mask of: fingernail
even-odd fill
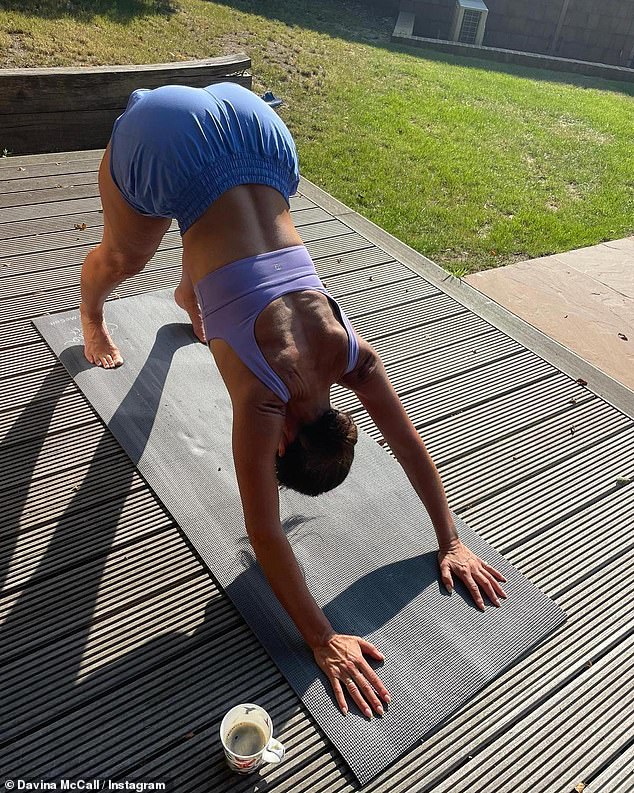
[[[384,714],[384,710],[382,706],[380,704],[377,709],[377,713],[381,716],[385,715]]]
[[[387,705],[388,704],[389,704],[391,700],[391,698],[389,694],[386,694],[385,698],[384,699]]]
[[[368,708],[364,710],[365,716],[371,719],[372,717],[372,713],[370,709]]]
[[[347,716],[348,712],[347,708],[343,708],[342,712],[344,716]]]

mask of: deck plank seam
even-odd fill
[[[524,424],[519,425],[512,430],[497,436],[494,439],[472,447],[463,452],[459,452],[449,457],[443,459],[437,465],[438,468],[457,462],[467,456],[471,455],[488,448],[494,443],[502,442],[509,440],[526,431],[534,427],[537,428],[542,424],[559,416],[565,416],[566,414],[574,411],[576,406],[586,405],[599,399],[595,394],[590,393],[584,398],[580,398],[576,400],[574,405],[567,404],[558,409],[556,409],[551,413],[547,413],[539,418]]]
[[[609,440],[632,431],[632,425],[623,425],[603,434],[599,437],[588,438],[585,443],[542,466],[531,470],[522,476],[507,482],[499,488],[490,490],[484,495],[472,499],[461,506],[457,512],[461,513],[486,503],[510,488],[527,482],[557,466],[575,458],[594,448],[597,443]],[[507,548],[512,550],[512,545]]]
[[[69,573],[75,570],[79,570],[84,566],[109,557],[115,551],[130,549],[137,545],[159,537],[163,534],[180,530],[170,519],[166,517],[166,523],[162,525],[153,527],[130,539],[111,542],[107,549],[97,553],[87,554],[66,564],[60,564],[48,572],[42,574],[34,573],[24,582],[3,587],[1,591],[2,598],[24,592],[33,587],[39,586],[61,575]],[[29,532],[36,531],[52,526],[59,522],[59,518],[38,523],[29,527]],[[79,512],[64,512],[64,520],[76,516]],[[132,495],[141,489],[137,487],[127,492],[127,495]],[[81,528],[85,528],[79,522],[78,524]],[[94,506],[98,506],[97,502]]]
[[[398,390],[399,396],[407,396],[420,390],[428,388],[432,388],[442,384],[450,382],[458,377],[462,377],[468,375],[478,372],[492,365],[513,359],[522,355],[526,351],[518,345],[518,349],[493,357],[486,361],[479,362],[438,378],[427,381],[424,385],[418,386],[413,386],[409,389]],[[427,353],[415,354],[400,360],[399,363],[404,363],[408,362],[413,363],[418,362],[423,363]],[[396,365],[396,362],[391,361],[385,366],[390,376],[390,369]]]
[[[0,260],[13,260],[19,264],[20,260],[29,257],[34,257],[44,253],[55,254],[87,246],[95,246],[101,242],[104,225],[90,224],[84,229],[71,228],[27,235],[23,234],[15,237],[3,237],[4,250],[0,255]],[[341,229],[325,228],[331,225],[332,221],[322,220],[303,224],[296,223],[298,230],[305,235],[304,244],[331,241],[340,238],[357,236],[355,232],[350,231],[345,225],[339,224]],[[156,253],[181,249],[179,229],[175,228],[167,230],[160,243]],[[417,277],[409,268],[402,266],[402,271],[410,277]],[[11,267],[12,263],[4,262],[1,267]],[[41,267],[36,269],[45,273],[49,269]],[[316,261],[324,256],[315,256]],[[16,221],[22,223],[35,221]],[[392,257],[391,261],[397,262]]]
[[[621,756],[634,746],[634,734],[632,734],[628,740],[627,740],[621,745],[600,765],[584,779],[586,787],[590,787],[592,783],[614,764],[618,761]],[[591,793],[602,793],[601,791],[597,790]],[[606,793],[607,793],[607,789],[603,789]],[[630,771],[631,776],[634,772]]]
[[[70,274],[76,269],[81,269],[83,259],[70,263],[66,261],[57,265],[53,262],[39,266],[29,267],[16,271],[11,269],[15,264],[19,265],[21,261],[30,258],[34,260],[40,259],[42,254],[60,254],[85,248],[87,253],[98,244],[99,240],[92,242],[87,242],[78,238],[78,245],[70,242],[58,248],[42,249],[17,254],[12,252],[0,257],[2,270],[0,270],[0,284],[28,276],[45,278],[48,274],[66,270]],[[175,261],[168,255],[173,254],[180,256],[183,247],[179,244],[171,245],[172,239],[164,239],[147,267],[143,269],[142,273],[154,272],[162,270],[181,268],[180,261]],[[355,236],[352,234],[342,234],[309,240],[306,245],[325,243],[335,240]],[[412,273],[407,268],[403,268],[404,280],[413,281],[421,278],[416,273]],[[317,264],[320,260],[332,257],[332,253],[327,252],[313,255],[313,259]],[[344,256],[348,254],[363,252],[366,248],[361,247],[347,250],[339,255]],[[367,268],[355,268],[351,272],[355,272],[379,266],[371,263]],[[388,263],[401,264],[391,258]],[[53,291],[49,290],[32,290],[34,291]]]
[[[583,501],[578,502],[574,507],[561,514],[557,519],[545,523],[537,530],[531,533],[525,533],[520,541],[510,544],[499,552],[506,553],[521,547],[526,543],[538,537],[539,535],[557,527],[562,522],[568,521],[589,508],[598,504],[621,490],[621,486],[615,484],[592,497]],[[554,592],[558,598],[573,590],[576,585],[575,581],[562,586]],[[602,569],[605,563],[604,561],[597,569]],[[628,551],[630,546],[626,546],[625,551]]]
[[[46,270],[24,271],[7,275],[0,275],[0,286],[3,290],[0,294],[0,303],[22,298],[59,293],[78,289],[81,263]],[[385,286],[391,286],[403,283],[411,283],[417,280],[416,274],[410,275],[404,270],[404,277],[395,275],[388,281],[370,281],[366,284],[359,284],[347,291],[339,293],[347,297],[358,295]],[[140,278],[136,282],[143,281],[156,274],[176,274],[181,272],[181,265],[167,262],[161,262],[145,268],[142,272],[144,278]],[[66,283],[45,288],[36,281],[44,279],[49,272],[64,273]],[[380,272],[379,268],[383,268],[386,264],[378,265],[368,265],[367,271]],[[34,283],[29,287],[22,282],[30,276],[37,276],[29,279]],[[23,291],[7,291],[15,288],[12,282],[22,287]],[[133,279],[129,278],[125,283],[126,288],[132,284]],[[156,291],[166,287],[157,287],[147,291]],[[69,278],[77,270],[77,278]],[[109,299],[117,299],[113,294]],[[1,324],[8,324],[11,320]],[[351,273],[345,273],[347,277]]]
[[[429,427],[438,422],[458,415],[468,408],[483,407],[488,403],[496,399],[514,394],[521,390],[554,378],[561,374],[553,368],[553,372],[537,376],[530,380],[517,386],[512,386],[493,395],[471,402],[467,405],[462,405],[439,415],[428,421],[414,422],[416,429],[419,430],[424,427]],[[399,397],[412,396],[423,396],[427,386],[418,386],[398,392]],[[349,410],[354,415],[358,415],[362,414],[369,418],[369,415],[362,406]]]
[[[161,594],[169,592],[171,589],[204,577],[211,578],[205,569],[197,569],[178,578],[154,587],[150,587],[141,594],[121,604],[102,611],[99,615],[81,623],[72,625],[70,628],[55,634],[55,642],[62,641],[72,638],[76,634],[85,632],[87,628],[97,625],[129,610]],[[45,639],[39,643],[33,642],[26,651],[22,647],[18,653],[4,655],[0,661],[0,668],[11,663],[15,663],[21,658],[26,658],[31,654],[40,652],[48,646],[49,640]],[[235,609],[229,600],[228,603]]]
[[[97,442],[97,447],[91,455],[89,462],[83,463],[64,464],[54,470],[56,475],[68,474],[78,469],[87,467],[97,462],[101,464],[106,463],[118,458],[119,460],[126,459],[130,462],[130,473],[133,474],[136,470],[118,444],[114,446],[110,443],[106,451],[99,451],[98,447],[100,442]],[[28,481],[30,485],[45,481],[49,477],[52,472],[49,470],[35,476],[29,477]],[[0,493],[15,488],[17,484],[26,482],[26,479],[15,479],[0,487]],[[108,432],[108,436],[114,441],[114,438]]]
[[[444,322],[450,319],[463,317],[472,313],[465,309],[461,309],[452,313],[423,321],[419,321],[414,324],[394,330],[388,330],[377,334],[369,333],[363,335],[370,341],[390,338],[398,334],[427,327],[437,323]],[[389,317],[389,311],[393,311],[395,306],[385,308],[384,310]]]
[[[39,372],[45,373],[52,373],[58,366],[59,362],[52,362],[30,369],[22,370],[16,373],[0,374],[0,384],[9,381],[14,378],[20,378],[27,374],[35,374]],[[24,345],[25,350],[27,346],[37,346],[41,347],[44,342],[36,340],[28,345]],[[8,409],[3,406],[0,409],[0,413]],[[21,345],[18,345],[17,349],[21,349]],[[7,350],[12,348],[3,348]]]
[[[75,703],[66,711],[57,712],[21,733],[14,734],[9,740],[0,741],[0,749],[6,748],[53,724],[63,718],[71,715],[80,708],[86,708],[91,704],[117,691],[124,685],[129,685],[157,671],[167,663],[171,663],[201,649],[204,645],[213,643],[217,638],[217,632],[213,632],[209,635],[204,632],[199,636],[190,637],[187,649],[181,649],[144,668],[133,675],[122,684],[121,681],[116,681],[109,689],[100,691],[93,695],[86,698],[79,706]],[[218,631],[223,632],[228,640],[245,634],[248,628],[236,611],[234,627],[225,632],[225,625],[218,626]],[[275,672],[280,675],[276,667]]]
[[[74,424],[69,428],[60,427],[59,429],[47,430],[41,433],[37,433],[29,434],[29,443],[34,443],[38,441],[43,441],[48,438],[53,438],[61,436],[65,434],[74,434],[88,427],[95,427],[99,422],[96,420],[84,421],[79,424]],[[24,443],[24,439],[19,438],[14,441],[3,440],[0,444],[0,448],[4,454],[16,446],[22,447]],[[55,402],[58,400],[50,400]]]

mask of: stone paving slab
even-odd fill
[[[469,284],[623,384],[634,390],[634,236],[620,240],[519,263],[470,275],[463,279]]]

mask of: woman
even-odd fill
[[[233,453],[247,532],[257,557],[273,589],[329,679],[342,712],[347,713],[345,689],[365,715],[382,714],[390,694],[363,654],[382,661],[381,651],[361,638],[336,633],[310,594],[279,522],[278,482],[314,496],[341,484],[350,467],[357,435],[352,418],[330,408],[330,387],[336,382],[354,391],[381,431],[429,512],[438,537],[441,578],[450,591],[454,573],[468,586],[477,605],[485,609],[480,586],[496,606],[505,595],[498,582],[506,579],[460,543],[438,473],[371,346],[355,334],[347,318],[319,281],[309,255],[290,218],[289,197],[296,189],[299,177],[295,145],[282,120],[261,100],[241,86],[225,83],[202,89],[171,86],[133,92],[123,115],[117,119],[98,174],[104,215],[103,241],[86,256],[81,275],[81,312],[86,357],[91,363],[111,369],[124,361],[109,335],[103,317],[104,300],[121,281],[141,270],[154,254],[173,217],[178,220],[183,242],[183,270],[174,299],[190,316],[196,336],[208,341],[233,403]]]

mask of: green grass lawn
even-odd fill
[[[67,65],[172,61],[245,51],[252,57],[256,91],[271,88],[287,102],[280,112],[296,138],[304,176],[457,275],[634,234],[634,148],[632,126],[634,86],[466,59],[390,45],[389,38],[394,23],[367,4],[345,0],[228,0],[139,0],[56,2],[49,0],[3,0],[0,12],[0,62],[1,66]]]

